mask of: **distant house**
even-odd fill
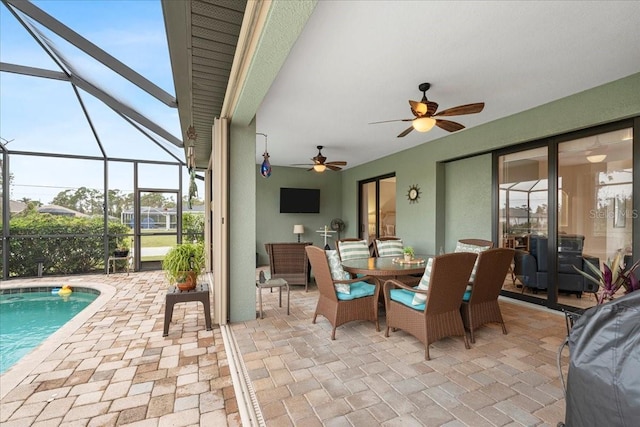
[[[41,213],[48,213],[54,215],[68,216],[79,217],[89,217],[85,214],[72,209],[57,205],[49,204],[51,205],[45,205],[37,208],[37,211]]]
[[[14,215],[22,212],[27,208],[27,204],[24,203],[19,201],[10,200],[9,203],[10,211],[10,215]]]

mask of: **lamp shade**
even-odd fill
[[[592,163],[597,163],[601,162],[605,160],[607,156],[606,154],[603,154],[599,155],[593,155],[587,156],[587,160]]]
[[[304,226],[302,225],[294,225],[293,232],[295,234],[304,234]]]
[[[430,117],[419,117],[421,118],[417,118],[412,121],[412,125],[414,129],[420,132],[426,132],[430,130],[435,126],[436,120]]]

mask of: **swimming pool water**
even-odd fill
[[[0,295],[0,374],[9,368],[25,355],[37,346],[97,298],[98,294],[73,291],[71,295],[63,297],[50,292],[34,292],[6,293]]]

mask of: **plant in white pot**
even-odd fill
[[[411,246],[407,246],[403,248],[404,260],[407,262],[413,260],[415,254],[414,250]]]
[[[167,252],[162,263],[162,267],[170,284],[175,284],[181,290],[190,290],[195,288],[197,283],[197,277],[202,271],[205,265],[204,245],[201,243],[184,243],[175,246]]]

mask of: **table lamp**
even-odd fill
[[[297,234],[298,240],[298,244],[300,241],[300,235],[303,234],[304,234],[304,226],[302,225],[294,225],[293,232],[295,234]]]

